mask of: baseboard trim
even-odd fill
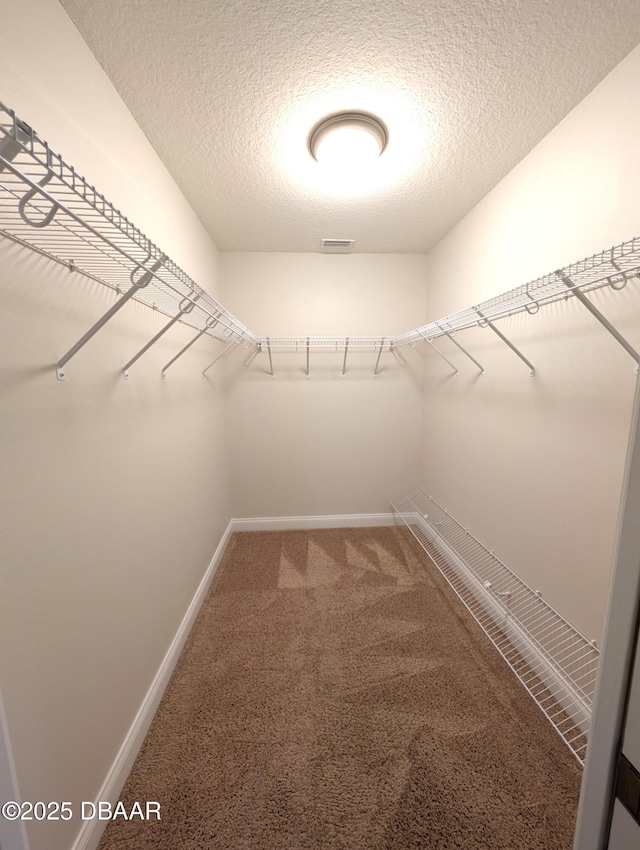
[[[99,792],[95,801],[109,801],[113,806],[117,801],[157,710],[164,692],[219,564],[233,530],[233,520],[226,529],[165,656]],[[71,850],[96,850],[107,822],[93,819],[84,821]]]
[[[231,519],[163,660],[94,802],[109,801],[112,805],[116,803],[144,740],[174,669],[232,533],[239,531],[256,531],[325,528],[369,527],[395,525],[399,522],[394,513],[365,514]],[[93,820],[84,821],[71,850],[96,850],[108,821]]]
[[[355,514],[287,517],[237,518],[231,520],[230,526],[234,532],[247,531],[292,530],[296,529],[370,527],[396,525],[397,519],[394,513],[382,513],[378,514]]]

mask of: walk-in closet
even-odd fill
[[[203,848],[624,850],[640,847],[640,675],[636,651],[640,596],[640,171],[637,166],[640,10],[635,2],[522,2],[298,3],[29,0],[3,8],[0,29],[0,379],[3,530],[0,563],[0,837],[1,850],[97,850]]]

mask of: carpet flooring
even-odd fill
[[[232,538],[120,800],[129,808],[135,800],[160,802],[162,821],[113,821],[105,831],[98,850],[335,850],[454,850],[571,850],[581,773],[579,765],[405,528],[359,528],[303,531],[236,533]]]

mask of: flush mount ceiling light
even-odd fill
[[[387,131],[383,124],[372,116],[362,113],[351,112],[338,114],[325,119],[316,126],[309,139],[309,148],[314,158],[323,165],[346,167],[357,167],[374,162],[385,149],[387,142]]]

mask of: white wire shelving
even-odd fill
[[[426,341],[431,347],[438,338],[447,337],[483,372],[484,368],[459,342],[454,335],[458,332],[473,327],[488,327],[527,365],[531,376],[535,375],[535,366],[505,336],[495,325],[496,321],[524,312],[534,316],[542,307],[574,296],[625,349],[640,366],[640,355],[591,301],[586,297],[588,293],[607,286],[615,290],[623,289],[629,281],[640,277],[640,237],[636,237],[503,293],[497,296],[410,331],[393,339],[394,348]],[[450,363],[456,373],[458,369]],[[436,352],[444,357],[436,347]]]
[[[418,489],[391,506],[394,511],[410,530],[462,602],[473,616],[580,763],[584,764],[600,652],[594,644],[582,635],[507,566],[422,489]]]
[[[197,331],[192,341],[166,366],[162,373],[199,337],[207,335],[236,344],[257,345],[257,339],[249,330],[193,280],[41,139],[33,129],[19,119],[12,110],[0,103],[0,231],[11,238],[114,290],[118,296],[116,303],[56,364],[58,377],[64,379],[66,364],[107,321],[132,298],[169,317],[169,323],[124,367],[125,377],[131,365],[177,321]]]
[[[458,332],[474,327],[490,328],[503,343],[526,364],[531,376],[535,376],[535,366],[505,335],[495,324],[499,320],[521,313],[536,315],[541,307],[575,297],[628,353],[639,366],[640,354],[586,295],[604,287],[621,290],[631,281],[640,278],[640,237],[636,237],[489,299],[398,336],[374,337],[262,337],[258,343],[259,350],[268,354],[270,374],[274,374],[272,354],[275,350],[306,354],[309,376],[309,353],[315,351],[323,352],[340,351],[344,353],[343,376],[345,372],[347,355],[353,351],[370,351],[378,353],[373,375],[378,374],[381,354],[425,342],[456,374],[460,370],[434,343],[445,336],[484,375],[484,367],[458,339]]]
[[[375,364],[373,370],[373,376],[378,375],[382,353],[393,351],[393,339],[388,337],[348,337],[308,336],[306,337],[264,337],[259,340],[258,350],[267,354],[269,365],[269,372],[272,378],[275,374],[273,356],[274,352],[303,354],[306,359],[305,372],[308,378],[311,373],[311,352],[330,353],[339,353],[341,358],[341,375],[346,376],[348,359],[351,354],[358,353],[371,353],[375,358]]]
[[[203,373],[236,345],[243,344],[268,357],[270,374],[274,376],[273,352],[296,353],[306,359],[306,375],[310,376],[310,353],[342,352],[342,376],[352,352],[372,352],[373,376],[379,373],[382,354],[424,342],[457,373],[459,369],[434,343],[444,336],[482,373],[485,367],[460,343],[457,333],[475,326],[489,328],[528,366],[530,376],[535,374],[535,365],[495,326],[497,321],[521,312],[536,314],[541,306],[572,297],[577,298],[640,366],[640,355],[588,298],[588,294],[605,286],[618,290],[640,274],[640,237],[632,239],[509,291],[398,336],[357,337],[301,336],[259,338],[205,291],[41,139],[34,130],[0,102],[0,233],[115,290],[118,300],[56,364],[56,375],[63,380],[67,362],[132,298],[168,317],[165,327],[122,367],[125,378],[133,364],[178,321],[194,330],[195,335],[162,370],[162,375],[201,335],[226,340],[228,344]]]

